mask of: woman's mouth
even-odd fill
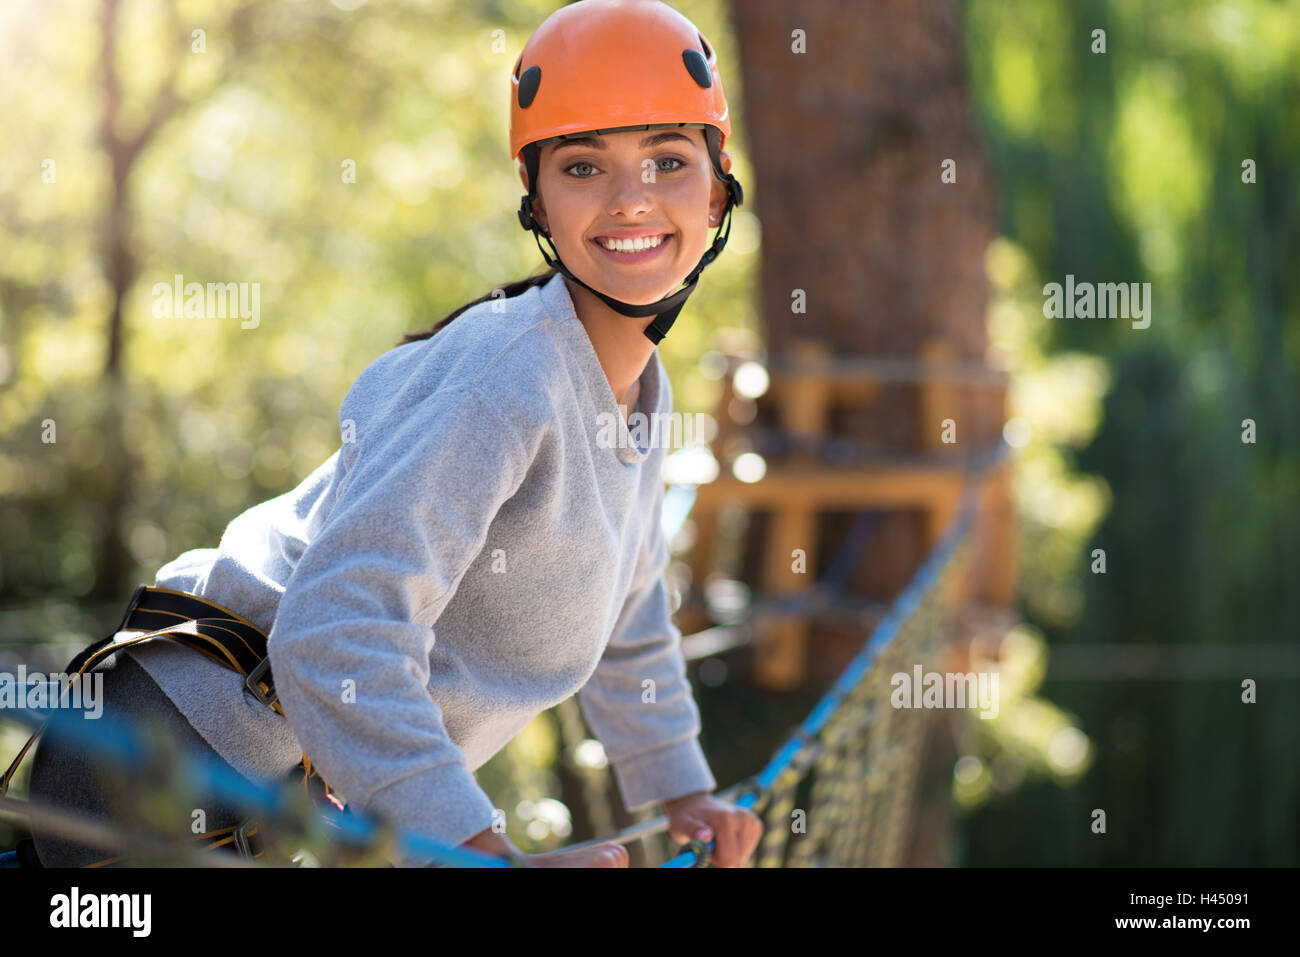
[[[636,264],[652,260],[661,254],[675,235],[670,233],[652,237],[644,237],[633,240],[622,240],[616,241],[608,237],[594,239],[590,241],[613,261],[623,264]]]

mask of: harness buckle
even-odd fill
[[[273,707],[278,699],[273,683],[267,682],[270,687],[269,692],[263,692],[257,683],[270,669],[270,659],[268,654],[247,676],[244,683],[245,688],[259,701],[268,707]]]

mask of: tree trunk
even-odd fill
[[[763,228],[760,292],[768,362],[775,372],[808,342],[820,343],[834,359],[937,357],[982,365],[985,357],[986,249],[995,234],[998,198],[986,162],[968,89],[959,16],[951,0],[732,0],[731,10],[740,52],[744,104],[736,103],[756,177],[745,206],[760,216]],[[893,382],[859,398],[833,402],[826,424],[829,434],[865,454],[903,458],[979,452],[1000,439],[1004,413],[1002,395],[985,385],[951,384],[941,403],[927,402],[917,382]],[[932,530],[921,512],[881,509],[845,589],[852,595],[890,601],[912,577],[932,545]],[[809,677],[826,678],[867,638],[862,628],[835,634],[814,626],[809,644]],[[854,515],[821,510],[816,517],[817,542],[807,555],[809,584],[826,572]],[[781,429],[783,392],[775,388],[760,399],[750,435]],[[755,555],[783,533],[770,516],[757,516],[742,552]],[[956,445],[940,444],[942,419],[954,418]],[[754,565],[748,571],[760,593],[766,589]],[[780,465],[782,453],[770,451],[769,470]],[[795,311],[802,290],[807,311]]]
[[[123,597],[130,557],[125,544],[122,525],[131,493],[132,457],[126,443],[122,420],[126,410],[125,385],[122,373],[123,303],[137,268],[128,243],[127,179],[135,158],[135,148],[121,139],[117,129],[121,103],[121,92],[116,70],[119,0],[104,0],[101,10],[100,72],[102,84],[103,108],[100,116],[99,141],[109,160],[111,172],[110,193],[103,234],[101,258],[112,296],[108,321],[101,432],[106,441],[107,457],[99,508],[100,534],[93,597],[107,601]]]
[[[763,223],[760,295],[770,363],[789,358],[799,340],[824,342],[832,356],[919,357],[927,343],[940,343],[952,359],[982,362],[986,350],[984,253],[995,231],[997,200],[969,99],[958,14],[950,0],[821,0],[803,5],[781,0],[732,0],[743,78],[742,116],[755,172],[755,209]],[[834,435],[882,452],[916,452],[935,445],[940,423],[920,420],[922,412],[915,386],[884,386],[875,401],[836,407],[829,424]],[[889,597],[905,584],[924,554],[924,532],[919,515],[883,515],[854,586]],[[979,449],[1000,435],[1003,412],[992,389],[954,385],[958,449]],[[757,426],[777,428],[774,404],[761,402]],[[796,289],[806,293],[807,313],[791,312]],[[956,183],[943,182],[944,161],[951,159]],[[806,53],[791,52],[799,31],[804,31]]]

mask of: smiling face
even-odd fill
[[[727,197],[726,185],[713,174],[703,131],[697,127],[671,130],[638,130],[543,143],[540,155],[535,217],[549,233],[563,263],[587,284],[616,299],[638,305],[653,303],[677,290],[708,248],[710,230],[718,225]],[[724,171],[730,172],[730,157],[724,152],[721,157]]]

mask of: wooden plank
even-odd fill
[[[826,388],[830,401],[847,404],[869,404],[878,398],[883,388],[881,383],[864,379],[858,380],[828,381],[810,373],[782,373],[771,376],[769,390],[783,402],[791,391],[801,388],[804,382],[809,379],[816,379]]]
[[[765,597],[777,598],[805,591],[816,576],[816,570],[812,563],[815,556],[817,525],[817,506],[806,499],[794,499],[785,503],[773,515],[764,552],[762,588]],[[808,622],[800,616],[765,617],[759,624],[755,664],[756,677],[761,685],[772,690],[785,690],[800,687],[805,677],[808,640]],[[805,572],[794,571],[794,549],[803,549],[806,555]]]
[[[777,598],[805,591],[818,572],[813,565],[818,547],[818,514],[825,504],[816,496],[801,491],[774,504],[764,556],[763,592]],[[801,618],[785,617],[761,621],[755,665],[757,682],[770,690],[785,690],[800,687],[805,679],[808,642],[808,622]],[[784,394],[778,409],[783,430],[818,440],[825,436],[829,419],[830,392],[824,379],[816,375],[801,377]],[[830,355],[826,343],[816,340],[803,340],[793,343],[791,353],[798,367],[811,372],[821,371]],[[792,453],[785,462],[810,469],[823,467],[817,457],[808,453]],[[795,549],[803,550],[805,572],[793,571]]]
[[[961,447],[963,443],[970,444],[975,438],[974,421],[962,417],[956,388],[951,381],[940,378],[926,378],[919,383],[917,428],[921,447],[933,451],[946,451]],[[921,351],[925,361],[938,363],[949,361],[952,356],[952,347],[942,341],[929,341],[922,346]],[[943,423],[944,419],[952,419],[955,425],[956,444],[942,442]]]
[[[815,374],[833,385],[867,382],[879,384],[914,384],[936,379],[943,379],[949,382],[986,387],[1004,387],[1009,378],[1008,370],[989,367],[977,361],[940,358],[930,361],[910,356],[833,356]],[[768,371],[773,380],[807,374],[812,374],[797,368],[795,361],[775,359],[769,364]]]
[[[789,382],[778,408],[782,427],[786,432],[818,439],[825,438],[828,423],[830,392],[824,379],[817,374],[830,356],[825,343],[818,341],[797,341],[792,347],[795,359],[801,369],[809,373]],[[805,452],[791,454],[786,461],[794,463],[812,464],[820,460],[815,456]]]
[[[916,466],[881,469],[833,469],[822,466],[771,466],[761,481],[749,483],[724,474],[713,481],[698,487],[696,507],[735,504],[751,508],[774,508],[794,498],[815,501],[821,509],[843,509],[873,506],[884,508],[928,508],[946,502],[959,492],[967,474],[961,468]]]

